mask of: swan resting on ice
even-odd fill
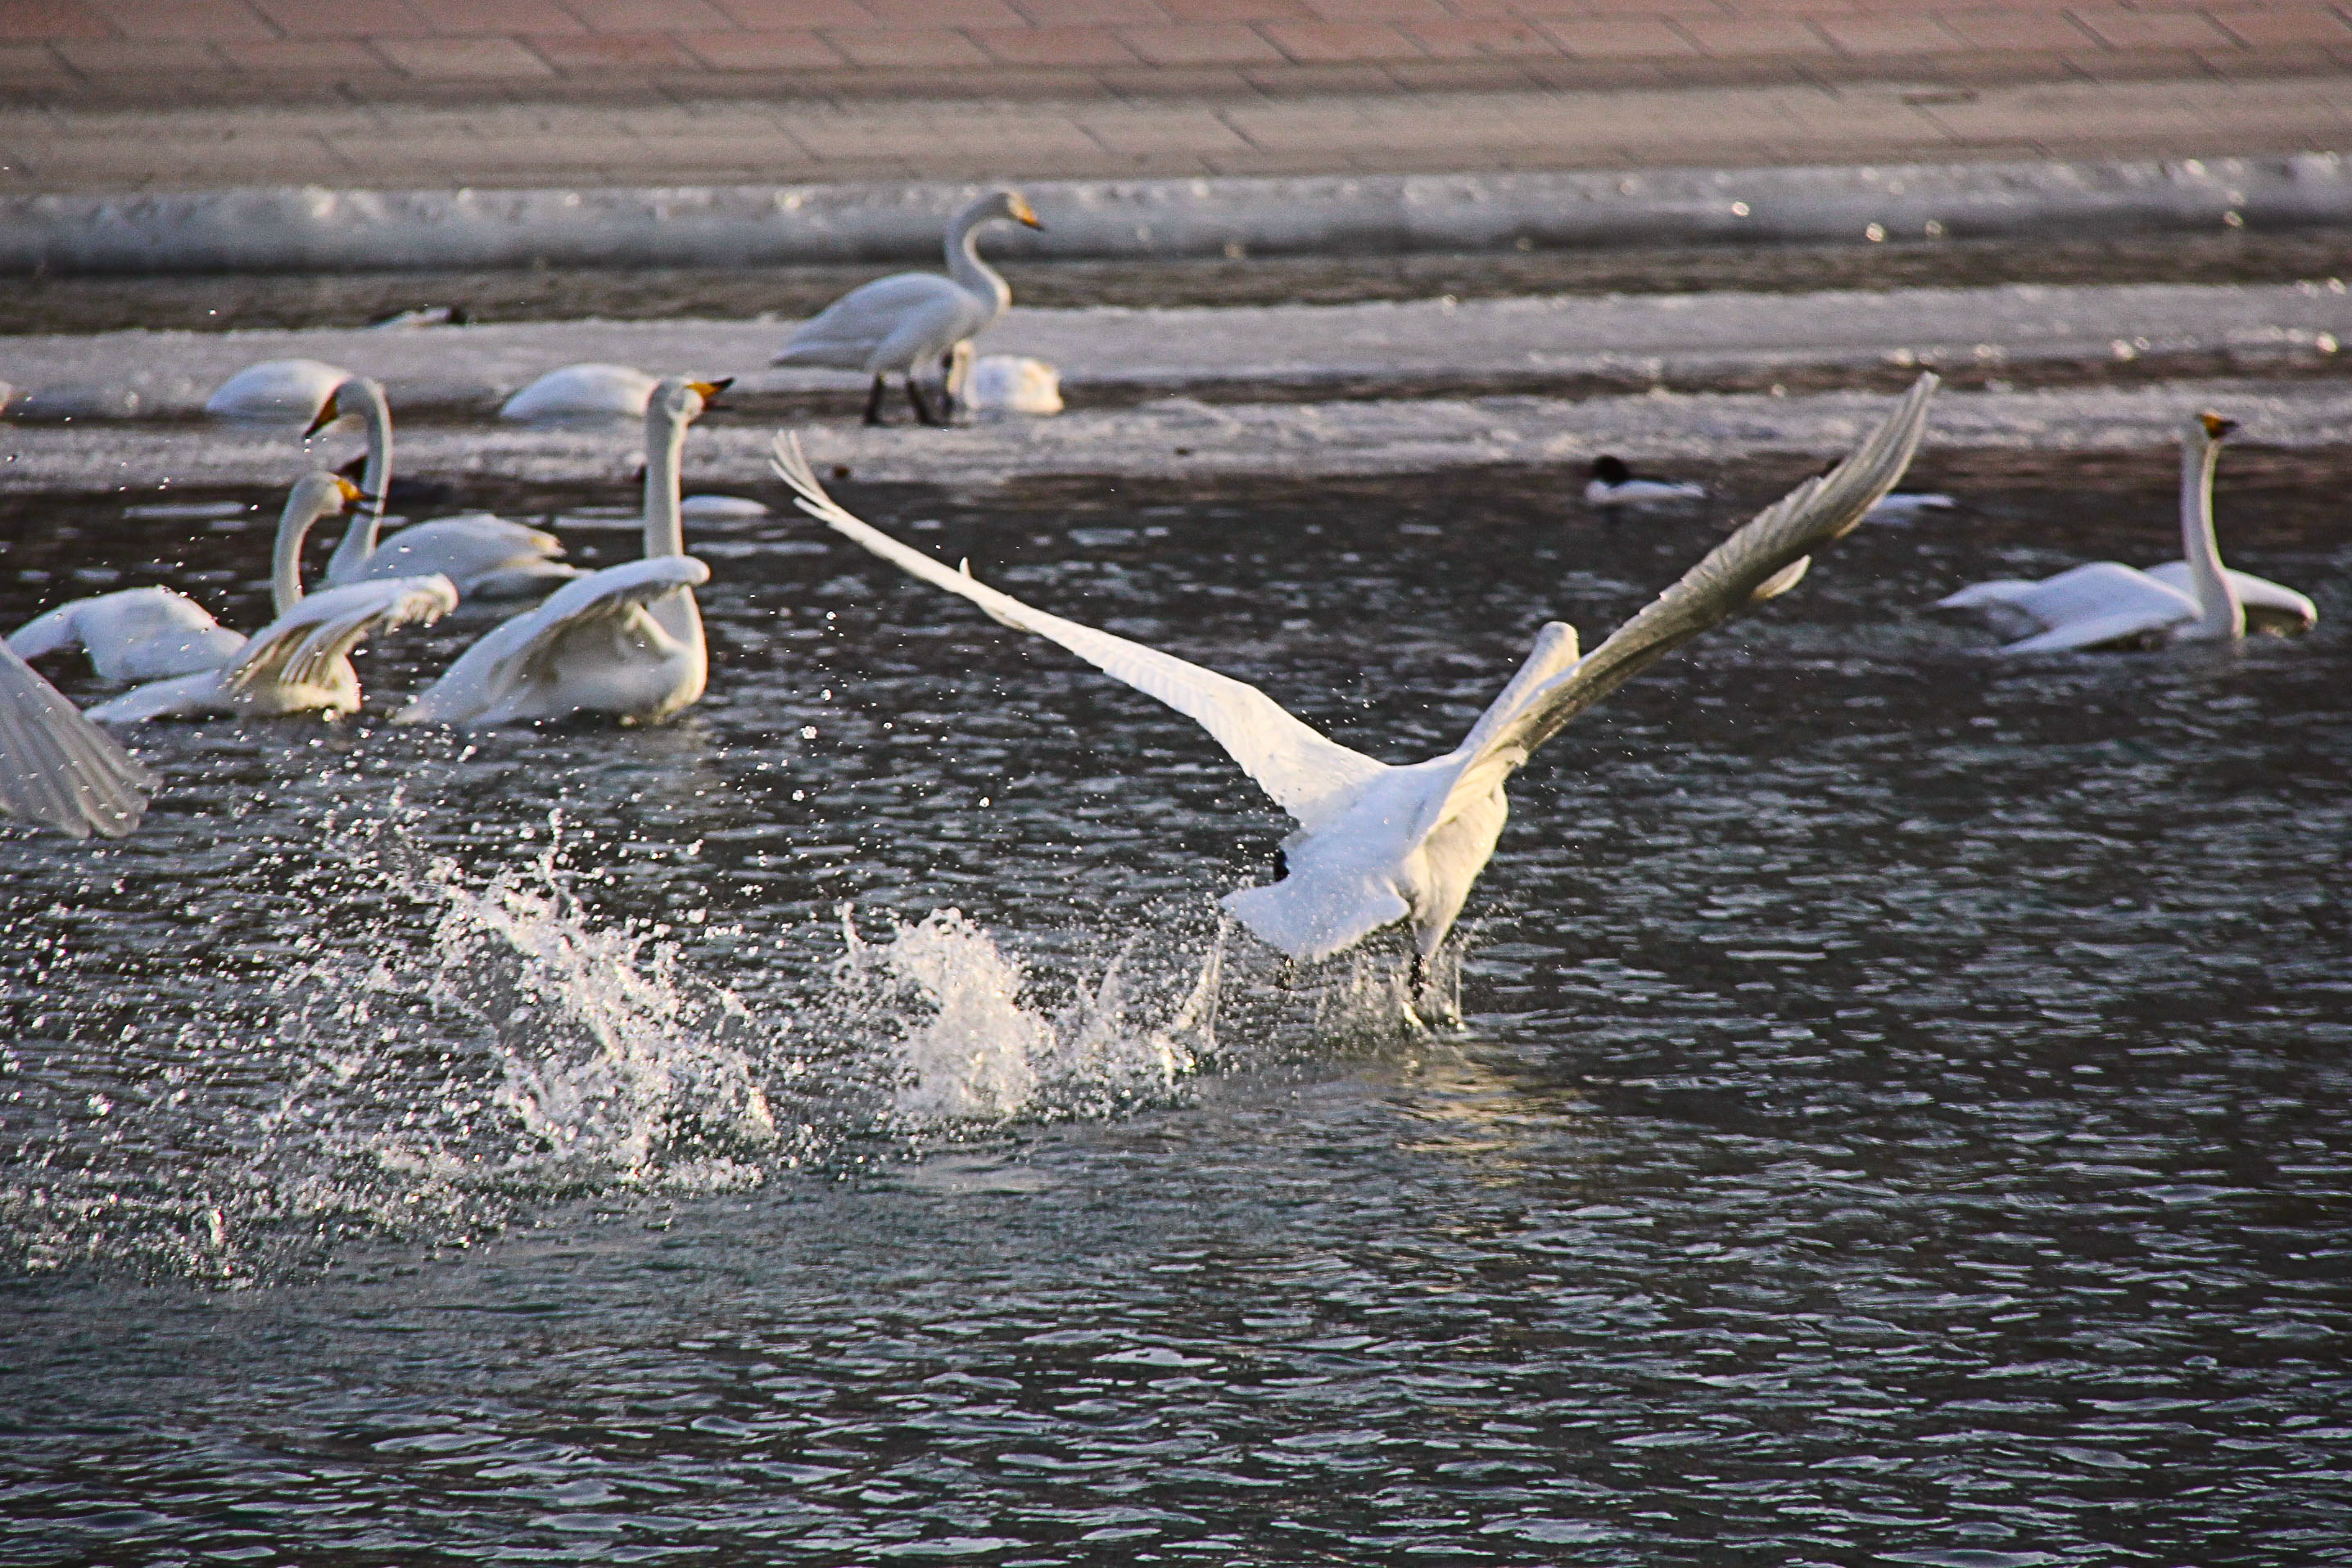
[[[501,418],[520,422],[625,419],[643,415],[657,379],[634,367],[598,362],[583,362],[550,371],[508,399],[499,411]]]
[[[873,379],[863,422],[878,425],[888,372],[901,371],[918,419],[928,426],[946,423],[924,398],[913,374],[917,367],[945,361],[956,345],[980,334],[999,320],[1010,306],[1011,290],[1002,277],[979,258],[976,232],[990,222],[1011,221],[1039,230],[1044,226],[1020,192],[1000,189],[970,204],[951,220],[944,240],[948,276],[912,272],[887,276],[856,288],[794,329],[771,363],[863,371]]]
[[[47,826],[79,840],[94,832],[108,838],[122,837],[136,828],[156,780],[112,738],[85,717],[14,651],[0,643],[0,814]]]
[[[90,710],[91,719],[112,723],[142,722],[158,717],[225,712],[263,718],[309,711],[335,717],[359,709],[362,693],[348,654],[369,635],[415,622],[429,623],[457,605],[457,591],[446,577],[436,575],[365,581],[304,596],[299,578],[302,540],[320,517],[339,513],[360,494],[349,481],[331,473],[314,472],[295,483],[281,517],[273,557],[273,593],[276,619],[243,642],[234,656],[216,668],[144,685]]]
[[[379,540],[379,531],[391,489],[394,441],[389,406],[381,382],[354,375],[337,384],[305,434],[314,435],[349,413],[360,416],[368,439],[358,510],[327,565],[326,580],[330,586],[437,573],[449,578],[463,598],[517,598],[544,591],[581,575],[580,570],[558,560],[564,549],[554,535],[479,511],[405,527]]]
[[[1223,904],[1250,930],[1296,960],[1335,955],[1395,921],[1412,922],[1417,992],[1477,876],[1493,853],[1507,813],[1504,785],[1540,744],[1656,659],[1755,603],[1786,591],[1804,575],[1812,554],[1851,531],[1905,470],[1920,438],[1937,378],[1923,374],[1891,416],[1827,479],[1810,478],[1727,539],[1586,657],[1572,627],[1557,622],[1543,626],[1527,660],[1454,751],[1416,764],[1391,767],[1336,743],[1292,716],[1256,688],[1141,644],[1035,610],[880,533],[831,500],[793,439],[778,440],[774,466],[812,516],[908,573],[971,601],[1003,624],[1045,637],[1199,722],[1300,826],[1285,840],[1282,880],[1229,894]]]
[[[1007,415],[1046,416],[1061,413],[1065,409],[1058,372],[1053,365],[1033,357],[1004,354],[978,355],[970,339],[957,343],[948,355],[945,385],[949,413],[964,413],[983,417]]]
[[[2220,556],[2212,516],[2212,490],[2220,452],[2237,422],[2200,412],[2185,420],[2181,433],[2180,517],[2184,558],[2141,571],[2113,560],[2086,563],[2042,580],[2000,580],[1973,584],[1938,601],[1934,609],[1979,612],[2011,637],[2001,652],[2011,653],[2158,645],[2174,643],[2240,641],[2249,630],[2298,634],[2316,624],[2317,609],[2306,596],[2275,582],[2225,568]]]
[[[299,423],[310,420],[350,372],[338,366],[310,359],[263,361],[247,367],[223,382],[206,400],[204,412],[215,418]]]
[[[709,653],[693,588],[709,580],[708,565],[684,553],[679,474],[688,426],[728,382],[670,378],[658,384],[646,408],[646,471],[643,488],[644,558],[593,572],[566,584],[538,607],[508,620],[476,642],[417,701],[394,715],[395,722],[489,726],[596,711],[635,723],[659,722],[700,699],[707,681]]]

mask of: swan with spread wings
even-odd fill
[[[1034,609],[882,534],[831,500],[793,438],[779,438],[773,465],[814,517],[913,575],[971,601],[1001,623],[1042,636],[1199,722],[1300,826],[1284,841],[1285,873],[1276,883],[1231,893],[1224,904],[1251,931],[1297,960],[1331,956],[1395,921],[1412,922],[1417,988],[1497,842],[1507,811],[1504,785],[1539,745],[1661,655],[1795,584],[1815,553],[1852,530],[1903,474],[1921,436],[1937,378],[1922,375],[1891,416],[1829,476],[1810,478],[1731,536],[1590,654],[1581,657],[1574,628],[1557,621],[1543,627],[1527,661],[1454,751],[1413,765],[1389,766],[1328,739],[1253,686],[1138,643]]]

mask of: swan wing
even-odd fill
[[[912,319],[947,317],[970,305],[970,296],[950,279],[938,274],[905,273],[885,277],[850,291],[793,331],[771,363],[822,365],[862,369],[867,357]]]
[[[123,836],[135,829],[147,803],[143,793],[157,787],[154,778],[52,687],[13,650],[0,648],[0,813],[46,825],[75,838]]]
[[[699,586],[710,579],[708,565],[690,556],[662,556],[615,565],[572,580],[534,609],[509,618],[477,642],[415,703],[396,716],[400,722],[440,720],[462,723],[491,709],[510,695],[536,681],[556,678],[559,653],[567,638],[613,620],[635,615],[646,605],[675,591]]]
[[[1784,592],[1801,577],[1813,554],[1850,532],[1904,473],[1925,429],[1927,409],[1938,378],[1922,374],[1894,413],[1832,475],[1809,479],[1729,537],[1591,653],[1537,683],[1516,679],[1474,729],[1456,783],[1429,816],[1430,825],[1443,821],[1468,795],[1484,792],[1574,718],[1667,653],[1728,620],[1748,606]]]
[[[2080,616],[2044,632],[2004,645],[2000,652],[2005,654],[2070,651],[2137,641],[2159,634],[2193,618],[2161,604],[2141,604],[2108,612]]]
[[[552,572],[544,571],[564,549],[555,536],[482,512],[436,520],[404,528],[384,538],[354,581],[437,574],[446,575],[467,592],[482,578],[519,570],[551,576],[572,577],[577,572],[559,567]]]
[[[213,616],[192,600],[167,588],[149,587],[74,601],[48,611],[9,635],[8,644],[27,660],[79,645],[87,653],[96,672],[105,679],[129,682],[148,681],[215,668],[230,661],[245,643],[241,635],[219,627]]]
[[[2227,578],[2246,612],[2251,624],[2307,630],[2317,623],[2317,608],[2312,600],[2296,591],[2259,576],[2224,568]],[[2172,560],[2147,569],[2145,575],[2193,599],[2195,591],[2192,570],[2186,560]]]
[[[1364,786],[1389,770],[1384,765],[1329,739],[1291,715],[1257,688],[1147,646],[1035,610],[882,534],[835,504],[819,484],[795,440],[784,436],[776,443],[773,466],[799,496],[802,507],[836,531],[916,577],[970,601],[1002,624],[1044,637],[1199,723],[1277,803],[1310,831],[1341,811]]]
[[[308,595],[285,614],[248,638],[237,659],[219,674],[223,692],[235,693],[263,685],[295,686],[320,683],[362,639],[415,622],[429,623],[457,604],[457,590],[446,577],[436,575],[350,584]]]

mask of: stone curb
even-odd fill
[[[991,252],[1024,258],[1136,258],[1716,244],[2053,236],[2352,225],[2352,172],[2341,153],[2317,151],[2292,155],[2171,162],[2023,162],[1542,173],[1034,182],[1025,187],[1049,231],[998,234]],[[536,266],[718,267],[936,260],[944,217],[983,187],[961,183],[607,189],[398,191],[263,188],[164,194],[50,194],[0,197],[0,273],[63,275],[501,268]]]

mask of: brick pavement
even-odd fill
[[[278,182],[434,184],[1342,172],[2011,156],[2140,156],[2352,147],[2352,6],[2268,0],[2063,5],[2049,0],[0,0],[0,190],[176,188]]]

